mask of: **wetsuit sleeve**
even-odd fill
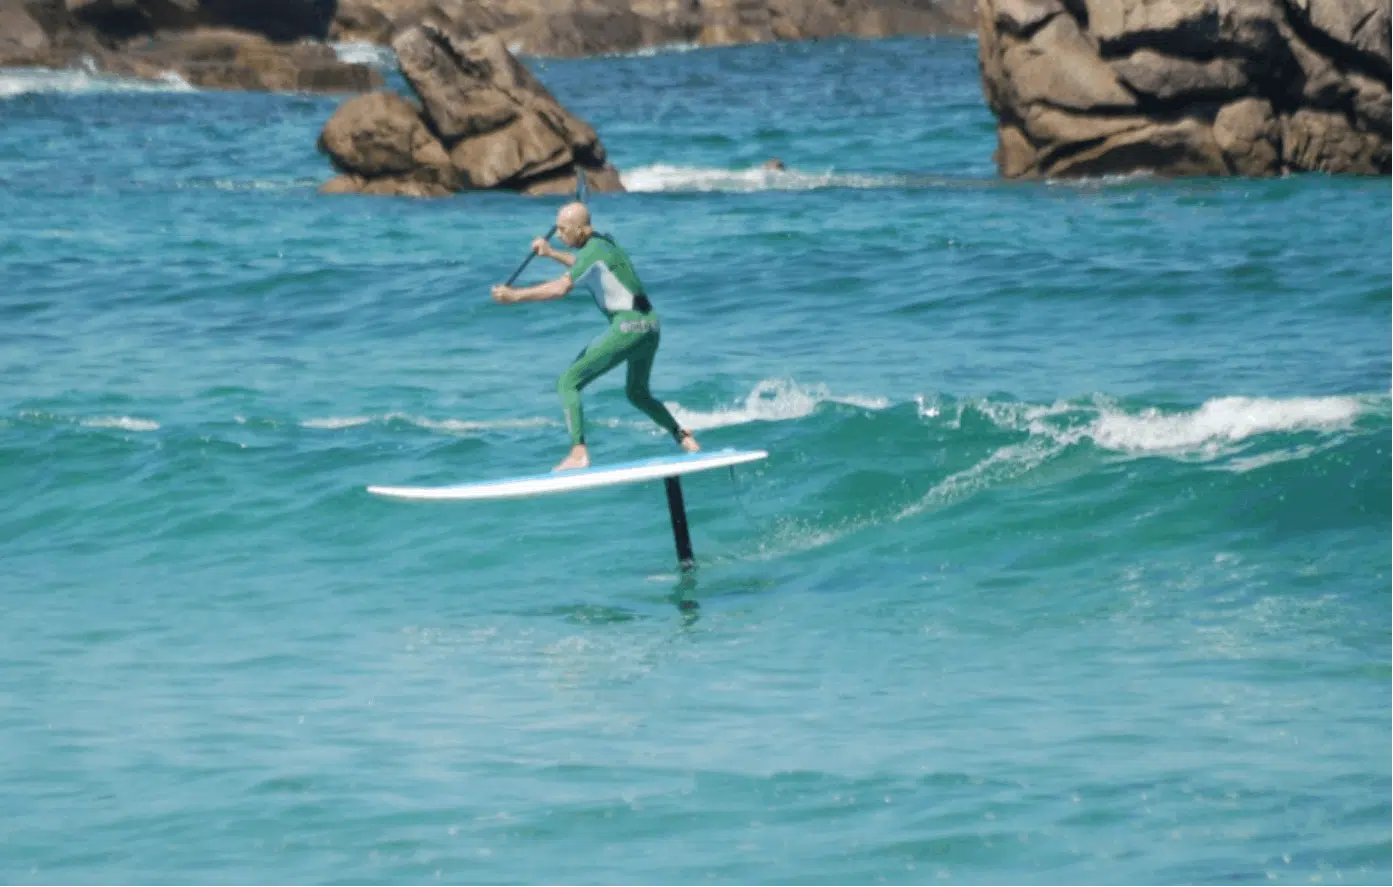
[[[592,241],[584,246],[577,252],[575,262],[567,272],[573,282],[579,282],[591,269],[599,256],[599,252]]]

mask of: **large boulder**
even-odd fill
[[[1390,103],[1389,0],[978,0],[979,63],[984,93],[998,121],[997,166],[1007,177],[1049,177],[1146,171],[1169,175],[1268,175],[1309,170],[1387,175],[1390,171]]]
[[[380,193],[409,193],[413,196],[443,196],[458,189],[463,182],[442,144],[426,126],[420,108],[393,92],[375,92],[350,99],[339,108],[323,129],[319,142],[319,149],[327,154],[343,175],[329,183],[324,190],[334,193],[361,191]]]
[[[398,193],[429,197],[464,188],[504,188],[530,193],[563,193],[575,188],[577,175],[585,175],[588,187],[594,191],[623,191],[617,171],[607,164],[604,149],[594,128],[565,109],[495,36],[470,40],[431,25],[406,29],[393,43],[403,74],[419,98],[419,106],[387,94],[358,97],[341,106],[322,131],[319,145],[343,175],[325,187],[330,192]]]

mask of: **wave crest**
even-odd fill
[[[69,94],[163,92],[192,92],[196,89],[176,73],[168,72],[155,80],[117,77],[100,74],[91,68],[63,69],[37,68],[0,68],[0,100],[28,94]]]
[[[790,169],[776,170],[759,167],[744,169],[707,168],[654,164],[633,169],[620,174],[625,189],[635,192],[661,193],[668,192],[728,192],[743,193],[767,191],[802,191],[829,188],[849,188],[870,189],[899,187],[912,183],[905,176],[881,176],[830,171],[808,172]]]

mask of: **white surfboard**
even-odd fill
[[[431,487],[367,486],[368,492],[381,496],[417,500],[487,500],[516,498],[554,493],[569,492],[670,477],[747,463],[767,458],[768,452],[762,451],[725,449],[714,451],[670,456],[590,468],[450,486]]]

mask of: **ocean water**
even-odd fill
[[[86,72],[0,71],[0,882],[960,883],[1388,883],[1390,879],[1390,195],[1388,179],[1154,180],[1015,183],[998,180],[971,40],[927,39],[751,47],[528,63],[563,102],[596,125],[631,191],[591,197],[598,225],[628,247],[665,323],[653,387],[707,447],[767,448],[768,461],[684,481],[699,568],[679,575],[660,484],[496,503],[404,503],[369,496],[366,484],[455,483],[545,470],[567,450],[554,380],[603,322],[586,300],[504,307],[489,300],[560,203],[493,192],[431,202],[317,195],[331,171],[313,142],[339,98],[218,92],[104,79]],[[620,461],[675,451],[626,401],[616,372],[585,393],[595,461]]]

